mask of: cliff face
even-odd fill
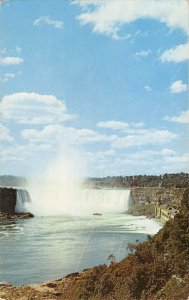
[[[179,207],[181,206],[181,202],[183,198],[183,196],[187,189],[185,188],[175,188],[155,187],[132,187],[131,190],[131,196],[133,200],[134,205],[141,204],[153,203],[158,204],[156,203],[163,204],[170,204],[175,205]]]
[[[0,188],[0,212],[4,213],[8,213],[11,214],[15,212],[16,201],[17,193],[16,189],[10,188]]]

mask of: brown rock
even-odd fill
[[[61,296],[63,294],[60,292],[54,292],[53,295],[56,296]]]
[[[0,287],[12,287],[13,285],[11,283],[7,282],[0,282]]]
[[[53,283],[54,282],[50,282],[45,285],[50,288],[54,288],[57,287],[57,284]]]
[[[69,278],[78,277],[79,275],[79,273],[77,272],[73,272],[75,273],[71,273],[65,276],[65,278]]]

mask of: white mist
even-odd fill
[[[32,180],[27,188],[31,197],[32,201],[26,204],[26,209],[35,215],[44,216],[60,215],[79,216],[83,216],[90,215],[94,213],[120,213],[124,212],[128,209],[130,202],[130,190],[102,189],[86,189],[82,188],[83,178],[86,178],[87,173],[86,170],[86,160],[81,151],[77,150],[69,150],[74,148],[72,146],[66,147],[61,147],[61,151],[55,160],[47,168],[39,178],[35,178]]]
[[[69,149],[64,149],[57,158],[57,159],[52,162],[45,172],[41,175],[40,179],[35,179],[31,181],[28,187],[28,190],[32,199],[31,205],[28,207],[33,214],[38,215],[45,215],[43,216],[52,215],[75,215],[75,206],[77,202],[78,204],[80,189],[81,191],[82,180],[85,176],[85,165],[83,164],[84,158],[75,151],[69,151]]]

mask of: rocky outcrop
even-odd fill
[[[127,213],[135,216],[145,216],[150,219],[153,218],[157,217],[156,216],[155,208],[155,204],[153,203],[148,204],[148,203],[144,205],[138,204],[134,205],[128,209]]]
[[[8,213],[1,213],[0,211],[0,220],[3,219],[13,220],[18,219],[29,219],[34,217],[34,215],[30,213],[10,213],[12,214]]]
[[[16,212],[15,210],[16,206],[16,202],[20,200],[18,199],[17,198],[17,189],[2,187],[0,187],[0,220],[5,219],[29,219],[34,217],[34,215],[28,212],[22,212],[22,208],[21,207],[21,212]],[[21,195],[20,198],[25,197],[29,202],[30,198],[29,193],[25,190],[19,190]]]
[[[10,188],[0,188],[0,212],[3,213],[13,214],[15,211],[16,201],[17,193],[16,189]]]
[[[131,190],[131,196],[133,200],[134,205],[151,203],[158,204],[169,204],[173,205],[173,204],[179,207],[181,206],[181,203],[184,195],[187,189],[185,188],[175,188],[155,187],[132,187]]]

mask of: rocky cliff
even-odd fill
[[[16,201],[17,193],[16,189],[10,188],[0,188],[0,212],[4,213],[8,213],[11,214],[15,212]]]
[[[131,190],[131,196],[133,200],[134,205],[151,203],[158,204],[168,204],[175,205],[179,207],[181,206],[181,202],[183,198],[183,196],[187,189],[185,188],[175,188],[155,187],[132,187]]]

